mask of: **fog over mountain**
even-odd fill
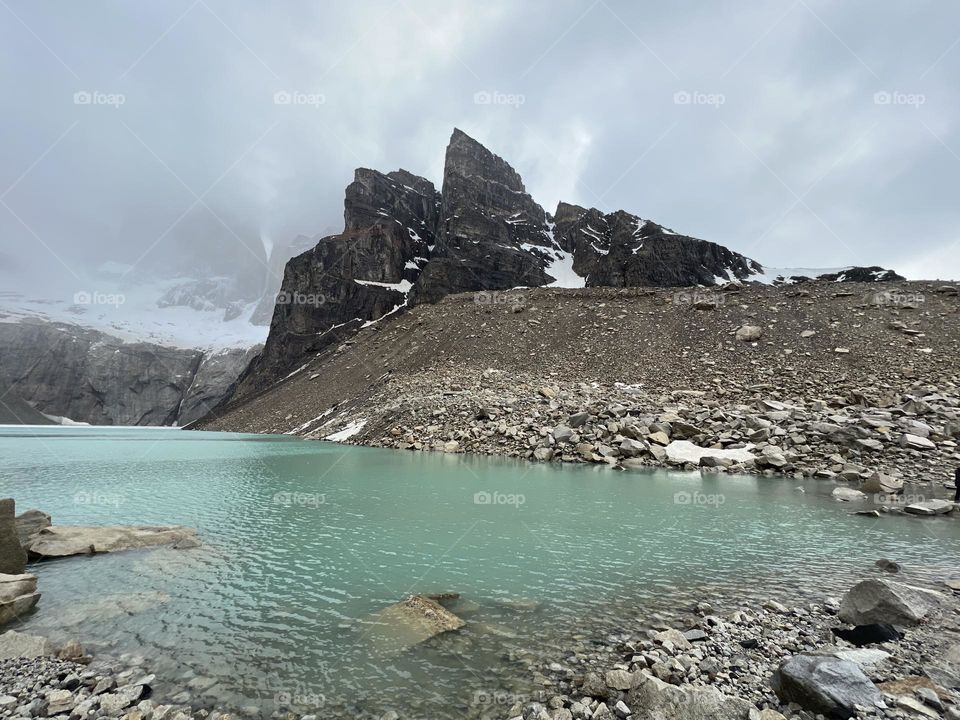
[[[41,3],[7,0],[0,4],[0,84],[6,106],[0,124],[0,280],[3,288],[64,301],[81,289],[111,292],[126,282],[177,276],[230,278],[249,303],[279,279],[274,247],[342,229],[343,189],[356,167],[403,168],[440,182],[443,158],[441,139],[456,125],[512,160],[532,195],[552,210],[560,199],[609,212],[624,206],[777,267],[884,265],[912,278],[960,278],[960,208],[955,201],[960,155],[955,79],[960,71],[960,7],[935,1],[904,4],[851,1],[642,4],[617,0],[557,0],[465,2],[363,0],[345,5],[291,1],[278,6],[220,0],[181,0],[133,8],[121,3]]]

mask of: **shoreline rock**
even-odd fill
[[[40,560],[72,556],[114,552],[163,546],[170,546],[176,549],[186,549],[200,546],[196,530],[187,527],[171,525],[157,526],[117,526],[52,526],[44,528],[30,538],[27,550],[31,559]]]
[[[16,522],[15,501],[10,498],[0,499],[0,573],[10,575],[20,575],[25,572],[27,559],[27,555],[20,543]]]

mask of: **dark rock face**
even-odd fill
[[[5,425],[54,425],[54,421],[48,418],[13,391],[5,381],[0,376],[0,424]]]
[[[286,266],[282,287],[277,299],[269,337],[262,353],[251,365],[241,381],[238,394],[254,391],[279,378],[294,368],[296,360],[306,353],[318,351],[350,334],[365,322],[379,318],[406,305],[408,293],[428,261],[435,238],[440,198],[431,182],[401,170],[385,174],[360,168],[346,191],[344,233],[320,239],[313,249],[291,260]]]
[[[541,286],[553,280],[545,272],[554,244],[544,211],[527,193],[520,177],[508,163],[459,130],[455,130],[446,153],[441,206],[436,248],[414,291],[414,302],[435,302],[447,294],[464,291],[506,289],[518,286]]]
[[[905,278],[896,273],[892,270],[885,269],[878,266],[872,266],[870,267],[852,267],[838,273],[820,275],[817,279],[824,280],[842,282],[874,282],[897,281],[905,281]]]
[[[554,234],[561,248],[573,254],[573,270],[586,279],[586,286],[649,286],[674,287],[704,285],[709,286],[729,281],[744,280],[763,269],[758,263],[717,244],[677,234],[654,222],[645,220],[624,211],[605,214],[597,210],[561,203],[556,212]]]
[[[0,499],[0,574],[19,575],[25,572],[27,555],[20,543],[16,525],[15,502],[12,498]]]
[[[346,191],[344,232],[319,239],[315,247],[288,262],[265,349],[240,380],[236,397],[247,396],[276,382],[301,366],[304,354],[319,352],[353,334],[362,325],[409,305],[436,302],[451,293],[545,286],[711,286],[732,281],[747,281],[764,271],[759,263],[714,243],[685,236],[621,210],[610,214],[561,202],[553,219],[527,193],[520,176],[508,163],[459,130],[454,130],[446,153],[442,194],[429,181],[401,170],[386,175],[362,168]],[[838,275],[835,280],[886,279],[898,276],[854,268]]]
[[[217,406],[228,395],[232,393],[240,376],[262,349],[261,344],[247,350],[234,349],[204,354],[191,383],[181,402],[177,416],[177,425],[185,425],[201,418]]]
[[[0,324],[0,376],[16,394],[39,412],[98,425],[165,425],[180,424],[203,415],[229,391],[247,357],[248,350],[232,350],[209,357],[201,351],[171,348],[145,343],[126,343],[110,335],[68,324],[32,321]]]

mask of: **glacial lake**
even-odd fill
[[[230,708],[258,706],[266,717],[281,707],[325,717],[375,717],[392,708],[404,718],[506,717],[505,699],[492,697],[494,691],[535,689],[535,673],[591,641],[682,617],[698,601],[734,608],[738,599],[821,599],[839,594],[856,579],[876,573],[874,562],[883,556],[904,564],[903,578],[933,581],[958,571],[960,522],[950,519],[851,517],[852,505],[833,502],[829,482],[668,472],[626,472],[590,466],[563,467],[499,459],[359,448],[285,437],[193,432],[172,429],[0,428],[0,497],[15,497],[19,512],[36,507],[51,514],[56,524],[184,524],[198,529],[203,545],[195,549],[142,551],[33,563],[43,597],[36,611],[13,627],[63,641],[75,637],[99,658],[139,655],[158,676],[154,695],[167,701],[190,682],[193,700]],[[399,654],[382,653],[367,633],[369,615],[414,593],[460,592],[451,607],[468,625]]]

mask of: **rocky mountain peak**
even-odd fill
[[[241,390],[256,390],[290,373],[307,353],[318,352],[352,334],[361,326],[415,304],[436,302],[453,293],[504,290],[518,287],[651,286],[667,287],[710,286],[731,281],[747,281],[763,274],[762,265],[720,245],[680,234],[621,209],[610,213],[561,201],[551,219],[527,192],[519,174],[510,164],[459,129],[454,130],[447,148],[441,193],[430,181],[402,169],[385,174],[368,168],[358,169],[346,190],[343,233],[320,239],[315,248],[288,262],[267,345],[244,379]]]
[[[489,150],[479,142],[460,130],[455,128],[446,151],[444,175],[444,194],[449,190],[448,185],[452,180],[455,185],[461,179],[477,178],[487,182],[496,182],[515,192],[526,193],[521,177],[506,161]]]

